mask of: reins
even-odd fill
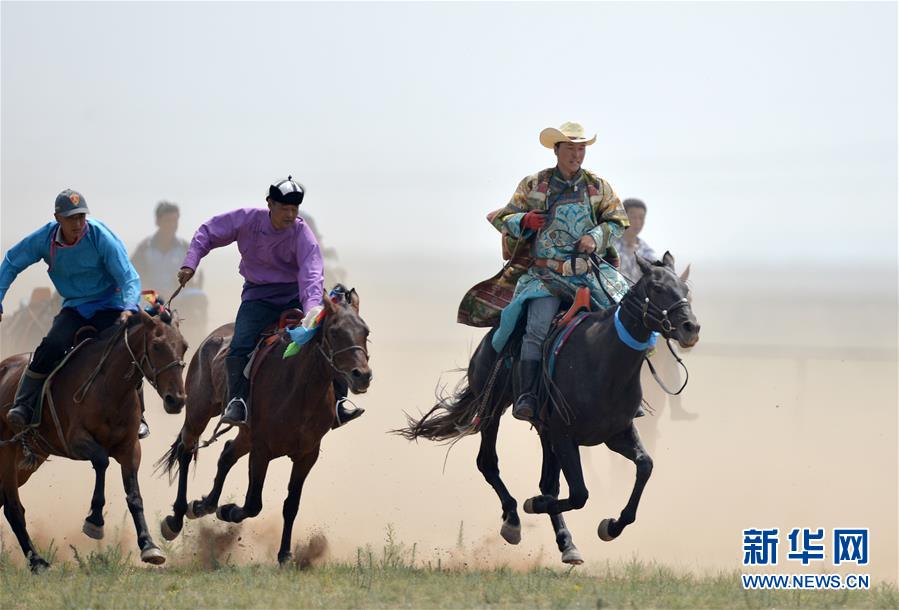
[[[108,340],[102,352],[98,363],[72,397],[73,402],[79,404],[83,402],[89,390],[107,362],[116,343],[121,335],[131,358],[131,367],[122,379],[128,379],[135,370],[148,380],[154,388],[157,388],[157,381],[160,374],[172,368],[185,366],[184,361],[175,360],[156,370],[150,361],[146,338],[144,354],[139,361],[135,355],[128,340],[128,325],[124,322]],[[47,390],[42,396],[46,398],[49,411],[57,434],[62,444],[66,457],[72,456],[65,438],[51,391]],[[28,426],[8,440],[0,441],[0,447],[23,441],[26,435],[36,431],[33,426]],[[57,373],[78,350],[71,350],[50,375],[45,383],[46,388]],[[152,374],[152,378],[141,364],[145,361]]]
[[[118,335],[124,333],[127,337],[127,326],[123,323],[120,329],[117,330],[115,335],[108,341],[102,353],[99,361],[96,367],[92,371],[85,382],[73,396],[74,402],[81,403],[90,387],[102,369],[108,358],[118,338]]]
[[[187,364],[182,360],[178,359],[174,360],[158,369],[154,368],[150,360],[149,355],[148,339],[145,336],[144,345],[144,353],[140,360],[137,359],[130,345],[127,331],[124,335],[124,343],[132,359],[132,366],[138,370],[145,379],[150,383],[152,387],[158,391],[157,381],[160,374],[172,368],[182,368]],[[145,363],[154,376],[151,377],[143,367],[143,363]]]
[[[354,344],[347,347],[336,350],[332,349],[326,335],[323,329],[323,334],[322,341],[316,344],[318,350],[326,361],[335,372],[345,377],[349,376],[347,371],[337,366],[334,362],[335,357],[340,354],[349,351],[358,350],[362,352],[368,360],[368,353],[365,346]],[[328,352],[322,347],[323,343],[328,348]]]
[[[632,315],[637,315],[644,327],[651,331],[655,330],[649,323],[657,324],[659,331],[665,338],[668,349],[685,373],[685,379],[682,385],[676,392],[672,392],[662,380],[656,370],[649,357],[644,353],[643,358],[648,365],[653,377],[664,392],[672,396],[681,394],[689,382],[689,372],[683,361],[673,348],[669,334],[678,328],[670,322],[668,315],[676,310],[686,307],[689,303],[686,297],[680,299],[667,308],[663,308],[653,303],[647,295],[643,294],[643,306],[636,309],[639,314],[632,310],[635,299],[639,299],[639,295],[634,294],[634,299],[623,298],[619,306]]]
[[[648,295],[643,295],[643,305],[638,309],[639,314],[629,310],[627,311],[633,315],[637,315],[644,327],[651,331],[655,330],[650,324],[658,324],[658,330],[665,338],[669,350],[685,373],[685,379],[683,384],[676,392],[672,392],[662,380],[648,356],[644,354],[643,359],[648,364],[653,377],[664,392],[673,396],[681,394],[689,382],[689,372],[683,361],[675,351],[671,344],[670,333],[678,328],[670,320],[668,315],[690,304],[685,296],[665,309],[652,302]],[[601,261],[614,268],[609,261],[596,253],[592,256],[588,256],[587,259],[597,275],[597,282],[611,303],[616,302],[606,289],[602,279],[602,269],[595,259]],[[633,279],[616,270],[632,288],[638,284]],[[627,294],[618,304],[623,308],[629,308],[632,301],[627,299]]]

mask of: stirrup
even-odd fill
[[[141,418],[138,433],[138,439],[142,440],[150,436],[150,430],[148,424],[143,415]]]
[[[221,419],[221,423],[231,425],[243,425],[247,423],[248,409],[246,401],[241,397],[233,397],[228,403],[225,408]],[[229,414],[232,408],[237,409],[242,407],[243,413],[240,419],[233,417],[233,414]]]
[[[358,407],[351,401],[345,397],[338,400],[336,405],[334,422],[333,423],[331,429],[336,429],[359,417],[365,412],[365,408]],[[353,406],[353,410],[347,410],[343,407],[347,402]],[[343,419],[340,418],[341,409],[344,409],[345,415]]]

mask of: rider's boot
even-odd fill
[[[40,423],[40,411],[38,403],[43,385],[47,375],[36,373],[28,368],[22,377],[15,396],[13,408],[7,414],[7,421],[14,430],[18,431]],[[32,422],[36,415],[38,422]]]
[[[537,412],[536,382],[541,366],[541,362],[537,360],[521,360],[516,365],[514,373],[513,386],[517,395],[513,406],[512,415],[517,419],[533,422]]]
[[[222,416],[222,423],[233,425],[247,425],[248,409],[246,399],[247,382],[243,372],[246,365],[246,359],[227,357],[226,362],[229,401]]]
[[[150,430],[144,414],[145,412],[145,407],[143,387],[142,381],[137,387],[137,391],[140,403],[141,411],[140,423],[138,433],[139,440],[142,440],[150,436]]]
[[[348,387],[343,381],[334,380],[333,383],[336,401],[336,415],[331,429],[335,429],[362,415],[366,409],[357,407],[347,408],[346,403],[347,403]]]

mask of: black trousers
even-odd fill
[[[92,326],[99,332],[115,324],[121,314],[120,310],[101,310],[97,312],[90,318],[84,318],[75,308],[63,308],[54,319],[50,330],[35,351],[29,369],[37,374],[49,374],[58,363],[62,360],[66,353],[72,346],[76,332],[84,326]]]

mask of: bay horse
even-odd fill
[[[627,525],[634,522],[640,497],[652,471],[652,460],[643,446],[633,422],[641,401],[640,371],[652,332],[659,332],[666,340],[675,339],[684,348],[697,343],[700,329],[687,298],[688,286],[674,271],[674,257],[667,251],[660,262],[652,263],[637,257],[643,276],[621,299],[619,306],[588,314],[573,330],[555,362],[554,375],[550,376],[544,361],[544,387],[548,387],[552,405],[546,418],[536,424],[544,456],[539,487],[541,494],[524,501],[526,513],[545,513],[550,516],[563,562],[577,565],[583,562],[561,513],[584,507],[588,497],[580,460],[579,447],[603,444],[636,464],[636,479],[629,501],[617,519],[603,519],[598,528],[599,538],[608,541],[616,538]],[[513,400],[508,360],[519,353],[510,340],[499,355],[491,344],[494,328],[484,337],[470,361],[466,382],[453,396],[439,402],[418,420],[410,417],[406,428],[396,431],[409,440],[424,438],[436,441],[455,441],[468,434],[480,433],[481,441],[476,465],[500,498],[502,510],[501,536],[512,545],[521,541],[521,530],[516,501],[500,478],[496,446],[500,417]],[[561,469],[569,486],[569,498],[558,499]],[[632,342],[627,345],[616,327],[616,320]]]
[[[0,499],[5,515],[33,572],[41,572],[50,566],[38,553],[26,529],[25,512],[18,490],[50,455],[90,461],[95,472],[95,484],[90,506],[82,531],[91,538],[102,539],[104,534],[105,474],[111,457],[120,463],[127,504],[135,525],[141,560],[156,565],[165,563],[165,556],[153,541],[146,523],[138,480],[142,452],[137,434],[142,410],[137,390],[142,378],[146,378],[159,394],[167,410],[179,409],[185,398],[182,372],[187,345],[169,311],[157,317],[141,311],[124,323],[120,322],[101,334],[98,340],[86,341],[70,355],[70,360],[54,374],[51,386],[45,395],[41,423],[35,428],[14,436],[6,418],[21,376],[29,361],[29,354],[13,355],[0,363]]]
[[[157,463],[157,467],[172,476],[177,467],[178,486],[172,514],[162,519],[161,530],[165,540],[174,540],[182,530],[184,517],[195,519],[215,512],[220,520],[237,523],[258,515],[262,508],[262,491],[269,461],[287,455],[293,463],[283,508],[284,523],[278,559],[282,565],[291,559],[291,536],[304,481],[319,456],[321,440],[330,429],[335,417],[335,397],[332,383],[335,376],[342,378],[356,395],[366,392],[372,377],[366,345],[369,329],[358,313],[359,297],[354,289],[348,290],[339,285],[333,290],[334,300],[325,295],[324,304],[325,315],[315,335],[296,356],[284,360],[281,356],[291,339],[280,332],[273,349],[265,353],[252,382],[250,392],[249,426],[240,426],[237,437],[226,442],[219,458],[212,491],[198,500],[187,502],[187,480],[190,460],[197,455],[201,435],[211,419],[222,412],[226,385],[224,363],[235,325],[226,324],[212,332],[200,346],[190,362],[186,379],[187,395],[185,421],[178,436],[167,453]],[[244,506],[229,504],[218,506],[226,476],[237,460],[248,453],[249,457],[249,482]]]

